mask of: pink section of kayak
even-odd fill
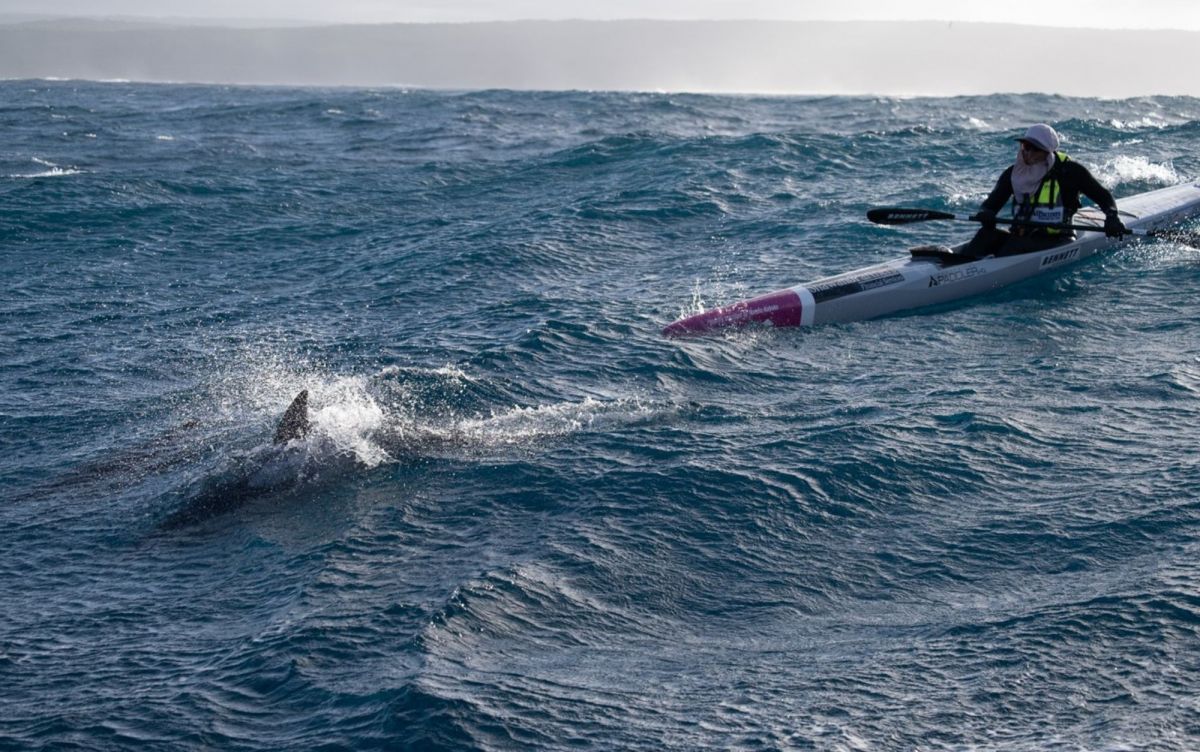
[[[786,289],[681,319],[667,326],[662,333],[667,336],[682,336],[710,331],[721,328],[741,326],[752,323],[766,322],[781,327],[801,326],[803,318],[803,304],[800,296],[794,290]]]

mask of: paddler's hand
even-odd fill
[[[1106,236],[1112,238],[1119,238],[1128,233],[1128,230],[1121,221],[1117,212],[1114,211],[1106,214],[1104,229]]]
[[[982,208],[968,219],[980,222],[983,228],[990,230],[994,230],[996,226],[996,212],[986,208]]]

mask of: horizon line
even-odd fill
[[[1200,99],[1198,95],[1158,93],[1117,96],[1082,95],[1034,91],[1004,91],[944,94],[866,92],[829,92],[677,89],[533,88],[503,87],[435,87],[426,85],[395,83],[368,85],[166,80],[159,79],[59,77],[49,76],[27,77],[0,77],[0,83],[42,82],[47,83],[87,83],[103,85],[187,86],[280,89],[348,90],[353,91],[395,90],[405,92],[427,92],[441,94],[508,92],[527,94],[612,94],[673,96],[677,95],[746,98],[843,98],[903,100],[977,98],[999,96],[1024,97],[1054,97],[1071,100],[1094,100],[1115,102],[1136,99],[1171,98]]]
[[[251,26],[257,24],[280,24],[292,28],[309,28],[448,25],[453,26],[540,23],[672,23],[739,24],[743,23],[792,24],[923,24],[1033,28],[1076,31],[1200,33],[1200,28],[1144,27],[1050,24],[1002,21],[974,21],[931,18],[909,19],[838,19],[744,18],[688,18],[632,17],[604,19],[590,18],[532,18],[420,21],[343,21],[297,18],[253,18],[178,16],[68,14],[64,15],[0,12],[0,25],[17,25],[67,21],[124,22],[151,22],[165,26],[203,26],[237,29],[254,28],[260,30],[279,28],[274,26]]]

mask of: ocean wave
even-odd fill
[[[1013,158],[1012,138],[1032,121],[1053,122],[1076,157],[1123,197],[1200,175],[1198,100],[1163,96],[1113,100],[1014,95],[938,99],[192,86],[0,82],[7,151],[0,172],[48,178],[1,181],[5,336],[0,358],[5,451],[0,453],[0,576],[5,584],[6,741],[15,746],[466,748],[1119,748],[1187,749],[1199,609],[1193,594],[1200,380],[1195,250],[1160,238],[1126,245],[1028,283],[908,314],[800,331],[761,327],[675,341],[660,333],[677,316],[903,255],[909,246],[965,240],[973,228],[952,221],[886,228],[866,221],[869,206],[973,207]],[[307,390],[309,433],[274,443],[282,413]]]
[[[1122,155],[1106,161],[1095,170],[1096,177],[1102,184],[1111,189],[1132,183],[1142,190],[1177,184],[1183,181],[1171,162],[1155,163],[1145,157],[1135,157]]]

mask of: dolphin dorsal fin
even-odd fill
[[[278,426],[273,440],[273,444],[282,444],[295,439],[304,438],[309,431],[310,427],[308,416],[308,390],[302,390],[294,399],[285,412]]]

